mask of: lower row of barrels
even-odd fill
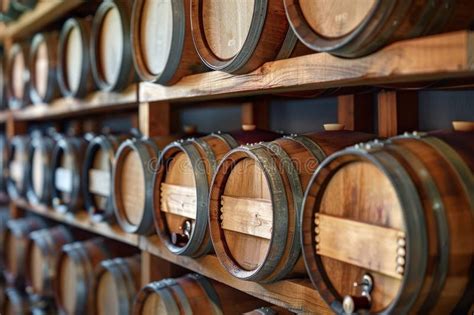
[[[136,139],[112,142],[103,135],[90,142],[87,151],[84,141],[57,140],[52,159],[52,202],[57,211],[80,211],[81,189],[92,218],[116,220],[125,232],[146,235],[156,232],[167,249],[175,254],[196,257],[213,252],[228,272],[239,279],[267,283],[286,278],[308,275],[328,305],[338,313],[364,309],[401,313],[410,311],[426,313],[442,310],[444,314],[468,309],[473,301],[474,225],[474,134],[471,128],[425,133],[411,133],[385,140],[377,140],[374,135],[344,130],[334,130],[287,136],[246,126],[240,131],[222,133],[170,142],[172,138]],[[82,176],[79,170],[84,152],[95,154],[87,158]]]
[[[109,315],[148,314],[241,314],[268,305],[258,299],[197,274],[186,274],[176,279],[166,279],[148,284],[141,289],[141,255],[119,257],[120,250],[106,239],[94,238],[78,241],[70,231],[62,225],[50,227],[38,217],[27,217],[21,219],[9,220],[2,232],[4,238],[2,246],[5,279],[9,287],[4,289],[5,292],[1,307],[1,314],[86,314]],[[286,314],[283,310],[279,311],[269,308],[268,314]],[[25,292],[21,291],[21,287],[26,287]]]

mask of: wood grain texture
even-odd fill
[[[386,137],[395,136],[405,132],[411,132],[418,129],[418,93],[413,91],[383,91],[378,94],[378,132],[379,136]]]
[[[471,32],[461,31],[459,32],[397,42],[369,56],[353,60],[337,58],[324,53],[308,55],[290,59],[271,62],[248,74],[235,76],[219,72],[213,72],[189,76],[183,79],[178,83],[170,87],[164,87],[149,83],[140,84],[140,101],[200,100],[226,98],[247,95],[266,94],[296,91],[327,89],[333,87],[347,87],[360,85],[385,84],[400,82],[420,82],[425,80],[458,78],[467,77],[473,73],[473,56],[470,48],[473,44],[473,38]]]
[[[338,96],[338,122],[343,125],[345,130],[359,131],[373,133],[374,131],[374,106],[373,95],[369,92],[364,94],[354,94]]]

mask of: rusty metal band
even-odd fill
[[[186,276],[186,277],[190,278],[196,281],[201,288],[205,291],[211,303],[212,307],[212,314],[215,315],[222,315],[223,313],[221,303],[218,295],[215,289],[212,284],[208,279],[203,276],[199,274],[190,274]]]
[[[225,133],[218,132],[216,133],[212,133],[211,136],[219,139],[228,145],[230,148],[231,149],[238,147],[240,145],[232,135]]]

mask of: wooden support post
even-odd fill
[[[255,100],[256,101],[243,103],[241,109],[241,119],[242,125],[247,124],[253,124],[257,126],[257,128],[264,129],[269,129],[269,109],[270,101],[268,97],[262,97]]]
[[[172,112],[171,105],[169,102],[158,102],[154,103],[141,103],[139,106],[139,128],[143,135],[150,137],[157,136],[164,136],[170,134],[177,129],[175,116]]]
[[[360,94],[343,95],[338,97],[338,122],[344,125],[346,130],[358,131],[372,133],[374,132],[374,99],[372,93],[366,93]]]
[[[378,135],[384,137],[392,137],[404,132],[417,130],[418,126],[418,95],[416,91],[381,91],[378,95]]]
[[[145,251],[142,251],[141,256],[141,283],[142,287],[149,283],[154,281],[158,281],[167,278],[174,278],[179,277],[189,272],[188,270],[180,266],[153,255]]]

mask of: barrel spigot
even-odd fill
[[[361,310],[369,310],[371,306],[371,293],[373,289],[373,279],[371,275],[366,273],[362,278],[361,283],[355,282],[353,287],[359,287],[361,291],[361,296],[354,296],[348,295],[344,297],[342,305],[345,314],[353,314]]]
[[[171,241],[174,245],[179,246],[184,246],[189,240],[191,236],[193,225],[191,221],[189,220],[184,220],[180,227],[178,228],[183,232],[179,233],[172,233],[171,236]]]

